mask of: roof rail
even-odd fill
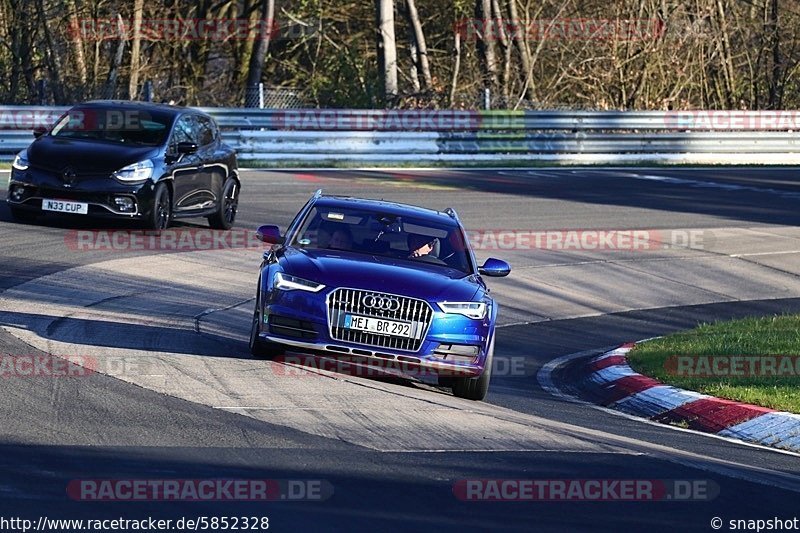
[[[457,213],[456,212],[453,208],[449,207],[444,210],[445,215],[446,214],[455,220],[460,224],[460,220]]]
[[[321,189],[317,189],[319,190],[316,190],[312,197],[312,198],[316,199],[322,197],[323,195],[323,190]]]

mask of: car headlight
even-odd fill
[[[14,159],[12,164],[13,168],[19,170],[23,171],[29,169],[29,162],[27,156],[27,150],[23,150],[23,151],[17,154]]]
[[[481,320],[485,318],[487,310],[487,305],[482,302],[438,302],[438,305],[443,312],[450,314],[459,314],[467,317],[473,319]]]
[[[152,160],[147,159],[127,166],[113,173],[113,176],[117,179],[124,182],[135,182],[147,180],[152,176],[154,166]]]
[[[326,287],[325,285],[314,282],[279,272],[274,275],[274,284],[275,288],[283,290],[299,290],[311,292],[318,292]]]

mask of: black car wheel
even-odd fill
[[[249,341],[249,346],[252,356],[257,359],[272,359],[284,353],[284,349],[281,345],[263,340],[258,335],[261,317],[260,306],[261,308],[260,297],[257,294]]]
[[[494,337],[489,348],[483,373],[479,376],[474,378],[454,378],[452,382],[452,391],[454,396],[461,398],[477,401],[483,400],[487,396],[490,381],[493,363],[494,341]]]
[[[167,229],[171,223],[172,215],[172,209],[170,195],[168,188],[164,183],[158,183],[155,189],[153,207],[149,218],[147,222],[147,228],[158,231]]]
[[[234,224],[238,209],[238,202],[239,186],[236,180],[231,178],[227,180],[223,189],[222,200],[218,206],[218,210],[212,216],[208,217],[209,224],[213,229],[226,230],[230,229]]]
[[[9,206],[12,217],[17,221],[22,222],[33,222],[38,218],[39,214],[38,212]]]

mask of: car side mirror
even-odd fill
[[[185,155],[196,153],[198,149],[198,147],[196,143],[184,141],[185,142],[179,142],[176,149],[177,153]]]
[[[33,136],[37,139],[44,135],[46,132],[47,134],[47,128],[43,126],[38,126],[33,129]]]
[[[506,262],[502,260],[493,258],[488,258],[485,262],[483,266],[479,267],[479,274],[491,277],[504,277],[510,274],[511,270],[511,266]]]
[[[281,236],[279,227],[274,225],[261,225],[256,232],[256,238],[261,241],[270,244],[283,244],[285,239]]]

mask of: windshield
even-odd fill
[[[461,229],[455,222],[435,223],[423,219],[352,208],[330,207],[314,207],[309,213],[292,244],[308,249],[322,249],[343,250],[370,255],[443,266],[455,269],[467,274],[472,274],[470,258]]]
[[[147,110],[132,109],[109,107],[86,107],[72,109],[57,122],[50,134],[56,137],[106,141],[123,144],[150,146],[157,146],[163,143],[171,127],[173,119],[173,114]]]

